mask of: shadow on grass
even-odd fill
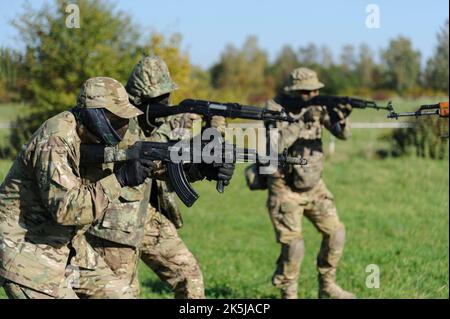
[[[171,294],[172,292],[170,287],[171,286],[158,279],[154,280],[153,279],[149,279],[142,282],[142,285],[146,287],[152,291],[152,292],[160,294]]]
[[[226,286],[220,285],[216,285],[211,287],[206,287],[205,292],[206,298],[211,299],[226,299],[249,298],[256,298],[253,296],[244,296],[240,290],[236,290]],[[149,289],[154,293],[164,295],[172,295],[172,292],[170,286],[158,279],[149,279],[142,282],[142,285]],[[280,297],[274,294],[268,294],[256,297],[259,299],[274,299]]]

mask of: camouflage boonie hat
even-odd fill
[[[144,57],[136,66],[128,80],[126,88],[130,98],[136,105],[139,105],[142,100],[157,97],[166,94],[178,89],[178,85],[172,81],[167,65],[160,57]]]
[[[292,71],[289,78],[288,85],[284,87],[284,92],[288,92],[300,90],[309,90],[307,91],[317,90],[324,87],[324,84],[319,81],[318,77],[316,72],[310,69],[302,67],[303,68],[298,68]]]
[[[126,90],[121,83],[114,79],[106,77],[95,77],[87,80],[83,85],[77,99],[77,107],[84,108],[104,108],[119,117],[128,119],[143,114],[139,109],[130,104]]]

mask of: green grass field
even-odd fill
[[[342,286],[357,293],[359,298],[449,298],[449,160],[435,161],[413,157],[378,159],[374,155],[378,149],[385,148],[386,144],[377,138],[386,133],[386,129],[355,129],[351,141],[336,141],[336,153],[328,156],[324,179],[335,196],[339,214],[347,229],[347,243],[337,278]],[[198,183],[194,185],[201,197],[192,209],[183,208],[185,224],[180,233],[201,264],[205,280],[207,298],[279,298],[278,291],[270,285],[270,281],[279,249],[276,243],[265,205],[267,194],[262,191],[251,192],[246,187],[243,175],[244,165],[239,165],[233,181],[223,194],[216,193],[213,182]],[[299,298],[317,298],[315,259],[320,243],[320,236],[305,218],[303,222],[306,252],[299,281]],[[140,273],[143,298],[172,298],[170,290],[148,269],[141,264]],[[356,110],[352,116],[354,122],[370,122],[387,121],[383,112]],[[366,266],[376,264],[380,269],[380,288],[366,288]],[[398,102],[398,110],[412,109],[421,102]],[[10,165],[11,161],[0,161],[0,178],[3,179]],[[330,141],[328,134],[323,140]]]

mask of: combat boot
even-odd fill
[[[286,287],[280,289],[281,293],[281,298],[284,299],[298,299],[298,284],[296,283]]]
[[[336,275],[335,277],[336,270],[332,270],[327,273],[323,275],[319,275],[319,299],[356,299],[356,295],[341,288],[336,282]]]

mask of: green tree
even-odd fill
[[[421,56],[420,52],[413,49],[411,41],[405,37],[401,36],[392,40],[391,40],[387,49],[382,52],[381,56],[383,64],[385,81],[385,86],[396,91],[401,94],[418,84],[420,73],[420,60]]]
[[[240,50],[229,44],[222,54],[219,62],[211,68],[211,80],[213,88],[221,91],[222,99],[233,100],[254,103],[262,102],[269,97],[271,93],[266,81],[266,71],[268,64],[267,53],[258,47],[257,37],[252,36],[248,37],[243,46]]]
[[[274,83],[274,87],[277,91],[284,87],[286,81],[291,71],[299,66],[299,62],[296,54],[294,50],[290,46],[286,45],[282,49],[269,69],[269,73],[272,78]]]
[[[354,45],[348,44],[342,48],[341,56],[340,54],[341,67],[346,71],[351,71],[355,70],[357,63],[357,62]]]
[[[0,48],[0,102],[6,102],[15,101],[19,100],[19,94],[24,84],[23,69],[23,56],[20,52],[7,48]]]
[[[156,32],[151,35],[149,44],[142,49],[147,55],[156,55],[161,57],[167,64],[173,80],[179,85],[179,89],[171,96],[172,103],[176,103],[192,95],[196,83],[197,82],[191,79],[191,66],[188,54],[181,50],[182,37],[181,34],[174,34],[166,38],[161,34]]]
[[[331,49],[327,46],[322,46],[320,50],[321,52],[321,65],[325,68],[330,68],[333,64],[333,55]]]
[[[309,43],[307,46],[299,48],[298,58],[300,63],[304,66],[308,67],[312,67],[318,64],[319,64],[319,55],[320,57],[319,51],[320,51],[314,43]]]
[[[67,28],[66,23],[67,14],[65,11],[67,3],[63,0],[55,0],[53,5],[47,4],[37,10],[26,6],[23,13],[14,23],[26,48],[25,57],[25,68],[26,76],[29,80],[26,86],[27,95],[30,99],[31,111],[29,116],[19,119],[17,127],[11,136],[11,143],[18,150],[36,128],[47,118],[74,105],[79,88],[86,79],[96,76],[109,76],[124,82],[131,71],[132,65],[136,62],[140,55],[137,45],[139,35],[136,28],[131,22],[130,16],[116,10],[115,6],[106,1],[88,0],[80,0],[76,2],[80,10],[80,28]]]
[[[364,88],[373,88],[373,80],[375,65],[373,54],[368,45],[364,44],[361,44],[359,50],[359,59],[356,68],[357,74],[359,81],[360,85]]]
[[[427,65],[425,73],[426,86],[439,91],[446,92],[448,95],[449,89],[449,20],[447,20],[445,24],[437,35],[437,45],[433,56],[427,61]]]

